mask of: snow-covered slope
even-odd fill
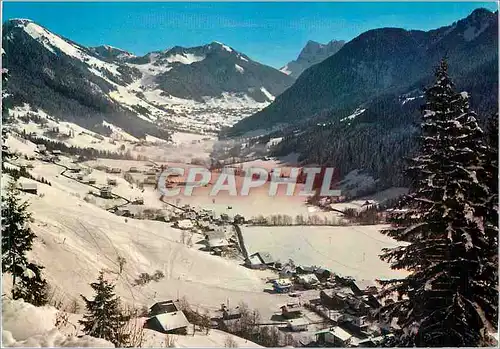
[[[105,270],[107,275],[117,282],[116,290],[125,302],[135,306],[150,305],[157,301],[186,297],[191,304],[202,309],[214,311],[229,299],[234,305],[243,301],[257,309],[265,316],[270,316],[281,301],[279,295],[271,295],[262,291],[266,288],[265,279],[269,274],[248,269],[240,265],[238,261],[221,258],[199,250],[201,245],[195,244],[204,237],[194,234],[192,246],[182,243],[182,231],[172,228],[165,222],[123,218],[103,210],[102,205],[107,206],[111,204],[101,203],[98,198],[91,200],[84,200],[92,188],[60,175],[62,168],[56,165],[35,160],[30,171],[35,177],[42,176],[51,182],[51,186],[38,183],[38,195],[22,194],[24,199],[29,201],[34,220],[31,226],[37,237],[30,257],[42,264],[48,281],[66,301],[78,299],[81,293],[89,297],[92,293],[89,284],[95,280],[100,270]],[[94,169],[91,175],[96,179],[99,186],[105,185],[106,178],[116,178],[118,183],[113,191],[127,198],[144,197],[144,206],[158,209],[164,207],[159,200],[159,193],[152,188],[146,188],[143,194],[137,188],[131,189],[123,179]],[[152,273],[160,269],[165,275],[165,279],[142,286],[135,286],[134,280],[143,272]],[[9,146],[15,151],[30,150],[30,145],[22,142],[9,142]],[[118,275],[117,256],[125,258],[126,264],[122,273]],[[8,184],[8,176],[4,174],[2,178],[2,187]],[[3,293],[9,293],[9,283],[3,283]],[[66,158],[60,157],[63,164]]]
[[[113,344],[105,340],[88,336],[82,334],[78,321],[82,318],[81,314],[74,314],[61,311],[51,306],[36,307],[21,300],[2,299],[2,346],[7,347],[81,347],[114,348]],[[208,334],[201,332],[186,336],[178,335],[169,335],[170,345],[178,348],[189,347],[223,347],[229,337],[241,348],[256,348],[261,347],[254,343],[218,330],[211,330]],[[141,347],[166,347],[166,335],[147,329],[143,329]],[[68,317],[68,323],[61,325],[57,324],[58,318],[62,313]],[[139,318],[131,320],[141,325],[146,318]],[[129,328],[141,328],[133,325]]]
[[[21,300],[16,300],[2,299],[2,347],[87,347],[114,348],[113,344],[105,340],[87,336],[78,337],[74,330],[70,325],[60,329],[56,327],[57,318],[59,310],[51,306],[36,307]]]

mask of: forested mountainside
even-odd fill
[[[498,62],[498,14],[485,9],[478,9],[465,18],[448,26],[426,32],[414,30],[409,31],[397,28],[384,28],[367,31],[347,43],[334,55],[322,62],[306,70],[297,80],[294,85],[278,97],[272,104],[248,118],[240,121],[227,133],[231,135],[241,135],[248,131],[270,127],[280,124],[289,124],[302,121],[326,112],[334,119],[341,119],[340,111],[356,109],[362,104],[386,94],[397,96],[407,93],[417,86],[421,87],[424,80],[429,81],[435,66],[443,56],[447,56],[450,68],[450,74],[457,79],[467,75],[485,64]]]
[[[457,90],[469,93],[472,108],[478,112],[481,123],[498,110],[498,43],[497,14],[481,9],[475,11],[468,17],[450,26],[428,32],[408,31],[384,28],[367,32],[345,45],[338,53],[304,72],[293,86],[262,111],[240,122],[225,133],[229,135],[242,134],[249,130],[282,125],[278,130],[265,137],[285,137],[274,149],[274,155],[284,155],[294,152],[299,153],[303,164],[319,164],[339,167],[342,176],[355,169],[365,170],[377,179],[379,187],[404,186],[409,183],[402,172],[405,157],[410,156],[417,145],[414,133],[421,116],[420,108],[423,103],[424,87],[431,82],[435,66],[446,53],[449,58],[451,76]]]

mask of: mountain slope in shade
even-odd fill
[[[190,48],[186,48],[177,46],[166,51],[148,55],[156,67],[168,67],[154,78],[160,89],[166,94],[181,98],[190,98],[199,101],[203,101],[205,97],[215,97],[225,93],[246,95],[258,102],[268,102],[272,100],[265,91],[269,92],[273,96],[277,96],[294,83],[292,78],[275,69],[256,62],[226,45],[217,42],[213,42],[207,45]]]
[[[139,58],[124,50],[105,45],[89,48],[62,37],[29,20],[16,19],[5,22],[2,39],[5,52],[4,65],[9,71],[10,76],[7,88],[15,105],[27,104],[35,109],[39,108],[49,115],[77,123],[87,128],[101,133],[103,121],[111,123],[136,136],[147,134],[161,136],[163,130],[173,129],[197,132],[216,131],[260,110],[293,83],[293,78],[275,69],[259,63],[219,42],[192,48],[175,47],[164,51],[153,52]]]
[[[426,32],[393,28],[384,28],[367,31],[346,44],[334,55],[306,70],[297,80],[294,85],[277,98],[272,104],[254,115],[241,121],[233,127],[229,134],[239,134],[252,130],[303,121],[314,116],[327,115],[334,117],[343,111],[351,112],[362,104],[385,94],[401,95],[432,76],[434,67],[445,54],[448,58],[451,76],[456,78],[466,75],[481,65],[490,62],[498,62],[498,13],[493,13],[485,9],[477,9],[466,18],[448,26]]]
[[[308,41],[306,45],[300,53],[297,59],[288,63],[279,70],[295,78],[298,78],[302,72],[313,65],[321,62],[339,51],[345,43],[345,41],[332,40],[327,44],[323,44],[313,41]]]

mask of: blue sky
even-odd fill
[[[215,41],[220,41],[248,55],[253,59],[275,67],[280,67],[295,58],[308,40],[325,43],[333,39],[350,40],[366,30],[383,27],[397,27],[426,30],[446,25],[466,16],[476,8],[484,7],[494,11],[498,8],[496,3],[466,2],[385,2],[351,3],[347,2],[311,3],[285,2],[237,3],[220,2],[216,3],[188,3],[128,2],[88,3],[53,2],[49,3],[33,2],[3,2],[3,20],[14,18],[29,18],[57,33],[81,44],[91,46],[106,44],[122,48],[138,55],[175,46],[195,46]]]

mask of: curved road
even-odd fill
[[[65,169],[59,174],[67,178],[75,181],[79,183],[84,184],[90,187],[100,190],[101,188],[97,186],[87,183],[84,182],[70,176],[66,175],[66,171],[70,170],[70,168],[65,165],[53,161],[54,164],[63,168]],[[132,202],[126,198],[121,196],[117,194],[112,193],[113,198],[116,199],[121,199],[125,201],[125,203],[114,206],[105,210],[109,211],[113,211],[118,208],[126,205]]]

